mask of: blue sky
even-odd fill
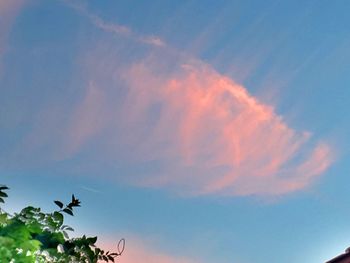
[[[200,262],[271,263],[323,262],[337,255],[350,245],[348,178],[350,168],[348,158],[350,125],[348,121],[350,40],[348,12],[350,5],[347,1],[99,1],[78,1],[2,0],[0,4],[0,169],[1,182],[12,188],[7,206],[12,211],[30,203],[52,210],[52,200],[69,198],[72,193],[81,199],[83,206],[69,222],[81,233],[98,235],[102,245],[108,247],[122,237],[127,239],[127,248],[120,262]]]

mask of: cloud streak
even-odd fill
[[[131,39],[140,43],[146,44],[157,47],[163,47],[167,45],[160,37],[151,35],[147,36],[142,35],[135,32],[130,28],[124,25],[119,24],[115,23],[111,23],[107,22],[100,17],[96,15],[89,12],[86,7],[78,3],[74,3],[66,0],[64,0],[67,6],[72,8],[90,20],[91,23],[96,27],[106,32],[130,38]]]

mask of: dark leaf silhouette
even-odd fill
[[[62,202],[55,200],[57,201],[54,201],[55,204],[61,209],[62,209],[64,205],[63,204]]]

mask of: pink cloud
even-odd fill
[[[229,78],[218,73],[209,66],[199,61],[190,60],[185,64],[170,70],[164,69],[156,57],[152,57],[114,71],[114,77],[128,87],[122,103],[114,103],[110,99],[111,88],[101,87],[97,81],[93,90],[88,89],[85,98],[76,109],[69,130],[69,138],[73,138],[70,144],[78,149],[86,143],[97,138],[100,131],[108,131],[108,137],[103,139],[114,145],[116,141],[133,150],[124,154],[127,160],[135,162],[154,160],[163,163],[163,170],[156,174],[126,180],[136,185],[166,188],[184,195],[220,194],[221,195],[279,195],[301,190],[311,185],[313,181],[327,169],[332,162],[332,151],[326,143],[314,143],[310,132],[299,132],[289,127],[280,115],[275,113],[273,107],[262,103],[250,94],[246,89]],[[108,158],[113,158],[113,146],[106,146],[104,150]],[[116,87],[118,83],[108,83]]]
[[[117,261],[121,263],[133,263],[137,262],[150,263],[193,263],[198,262],[180,255],[171,255],[149,245],[149,241],[148,240],[147,245],[139,239],[135,238],[131,238],[133,239],[127,241],[123,254],[119,257]],[[97,244],[107,251],[116,251],[116,245],[114,241],[103,241]]]
[[[25,152],[23,145],[33,152],[35,148],[42,149],[50,149],[54,161],[68,159],[85,152],[85,157],[77,167],[91,171],[92,166],[96,164],[96,170],[101,171],[107,163],[110,170],[119,162],[131,167],[151,161],[158,164],[157,171],[136,176],[117,175],[116,180],[140,186],[163,188],[182,195],[202,195],[211,194],[232,196],[243,195],[281,195],[308,188],[333,162],[333,150],[324,141],[316,142],[310,132],[298,131],[289,126],[281,115],[277,114],[272,106],[261,102],[244,87],[228,77],[221,74],[205,63],[161,44],[161,40],[156,37],[147,37],[153,43],[151,49],[144,47],[145,37],[106,22],[90,14],[81,6],[72,6],[92,20],[93,24],[108,33],[117,33],[125,36],[125,44],[122,38],[118,38],[118,49],[103,42],[102,48],[88,49],[79,61],[82,65],[81,74],[76,77],[89,85],[79,88],[84,91],[80,98],[69,102],[49,103],[51,110],[43,109],[43,117],[38,117],[32,133],[28,135],[23,144],[18,147],[22,157]],[[55,112],[55,108],[64,108],[60,115]],[[47,160],[51,153],[43,153],[43,159]],[[130,49],[138,52],[131,54]]]

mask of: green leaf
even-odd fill
[[[75,230],[73,228],[68,226],[69,227],[64,228],[66,229],[64,230],[73,231]]]
[[[24,216],[30,216],[34,215],[34,212],[38,210],[34,208],[35,207],[29,206],[24,208],[23,208],[20,213]]]
[[[69,237],[69,236],[67,232],[66,231],[62,231],[62,232],[64,236],[68,241]]]
[[[45,218],[45,214],[43,213],[38,213],[38,215],[37,215],[39,220],[43,220]]]
[[[2,224],[6,223],[7,219],[7,214],[0,214],[0,224]]]
[[[95,237],[87,238],[87,240],[89,244],[90,245],[95,244],[97,240],[97,236]]]
[[[55,200],[54,202],[61,210],[63,208],[64,204],[62,202]]]
[[[57,225],[53,218],[54,217],[50,215],[48,217],[47,215],[46,221],[46,225],[51,229],[49,230],[54,231],[57,227]]]
[[[3,197],[8,197],[8,195],[4,192],[0,191],[0,196]]]
[[[73,212],[71,210],[67,208],[63,209],[64,212],[72,216],[73,216]]]
[[[6,186],[2,185],[1,187],[0,185],[0,190],[6,190],[10,189]]]
[[[53,216],[54,220],[58,223],[58,227],[60,227],[63,223],[63,219],[64,221],[63,215],[59,212],[55,211],[53,214]]]

